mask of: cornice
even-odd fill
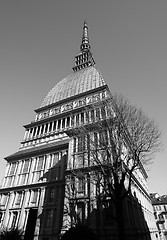
[[[68,149],[68,146],[69,140],[64,140],[62,141],[61,141],[49,144],[45,144],[37,147],[32,147],[27,149],[21,150],[15,153],[4,158],[6,161],[10,161],[19,160],[23,158],[32,157],[41,154],[56,150],[59,149],[65,150],[63,149]]]

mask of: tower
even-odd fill
[[[13,227],[17,226],[23,229],[25,234],[25,239],[42,239],[48,240],[57,239],[61,232],[66,230],[74,224],[89,224],[96,231],[101,228],[101,237],[106,233],[110,236],[115,233],[115,226],[110,224],[104,227],[103,215],[97,201],[96,185],[92,186],[89,181],[93,171],[88,172],[89,163],[90,159],[87,145],[89,141],[89,136],[80,133],[80,126],[86,126],[89,132],[93,132],[93,140],[100,139],[102,132],[94,131],[96,123],[99,119],[104,120],[108,114],[106,105],[102,107],[97,107],[97,103],[106,101],[109,97],[110,91],[101,74],[95,66],[95,62],[91,50],[88,33],[88,27],[86,22],[84,22],[82,40],[79,53],[75,56],[75,64],[73,68],[73,73],[60,81],[51,89],[42,102],[41,107],[35,110],[36,115],[34,121],[24,126],[25,130],[25,135],[20,148],[17,152],[5,158],[7,165],[6,173],[0,191],[1,217],[1,227]],[[147,189],[142,189],[141,184],[136,182],[135,188],[139,199],[142,199],[143,205],[147,206],[146,214],[149,220],[151,217],[151,211]],[[77,189],[74,196],[71,197],[71,187]],[[143,182],[146,183],[146,175],[143,174]],[[75,176],[74,170],[77,170],[77,176]],[[83,176],[78,176],[80,172]]]

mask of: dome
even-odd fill
[[[77,95],[100,87],[106,85],[106,84],[101,74],[94,66],[90,66],[74,73],[66,77],[59,82],[52,88],[44,99],[41,105],[41,108],[49,105],[69,98]]]

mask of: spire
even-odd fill
[[[83,30],[82,43],[80,47],[81,52],[82,51],[87,50],[91,48],[89,43],[88,28],[86,21],[85,20]]]
[[[73,67],[73,71],[75,72],[87,67],[96,65],[95,64],[95,62],[93,58],[92,54],[90,50],[91,49],[89,41],[88,30],[88,26],[86,22],[85,20],[83,28],[82,42],[80,46],[80,52],[79,54],[75,56],[75,66]]]

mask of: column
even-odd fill
[[[72,125],[72,116],[70,116],[70,121],[69,126],[71,129]]]
[[[102,119],[101,107],[99,108],[100,114],[100,119]]]
[[[33,128],[30,138],[33,138],[33,136],[35,128]]]
[[[60,130],[62,130],[62,123],[63,119],[61,119]]]
[[[26,128],[24,136],[24,140],[27,138],[28,130]]]
[[[83,112],[84,116],[84,125],[86,122],[86,112]]]
[[[52,125],[51,132],[53,132],[54,122],[52,120]]]
[[[45,134],[46,124],[44,125],[43,134]]]
[[[65,118],[65,130],[67,127],[67,118]]]
[[[35,121],[37,121],[39,117],[39,114],[36,114]]]
[[[81,113],[79,113],[79,124],[77,125],[81,125]]]
[[[52,125],[51,133],[52,132],[54,131],[54,126],[55,124],[53,120]]]
[[[76,126],[76,115],[74,115],[74,126]]]
[[[42,125],[38,126],[40,127],[39,133],[39,137],[41,135]]]
[[[29,137],[30,131],[30,129],[27,129],[26,139],[30,138]]]
[[[35,132],[34,137],[38,136],[37,135],[38,127],[40,126],[37,126]]]
[[[52,123],[48,123],[47,132],[46,133],[50,132],[49,131],[50,125]]]

